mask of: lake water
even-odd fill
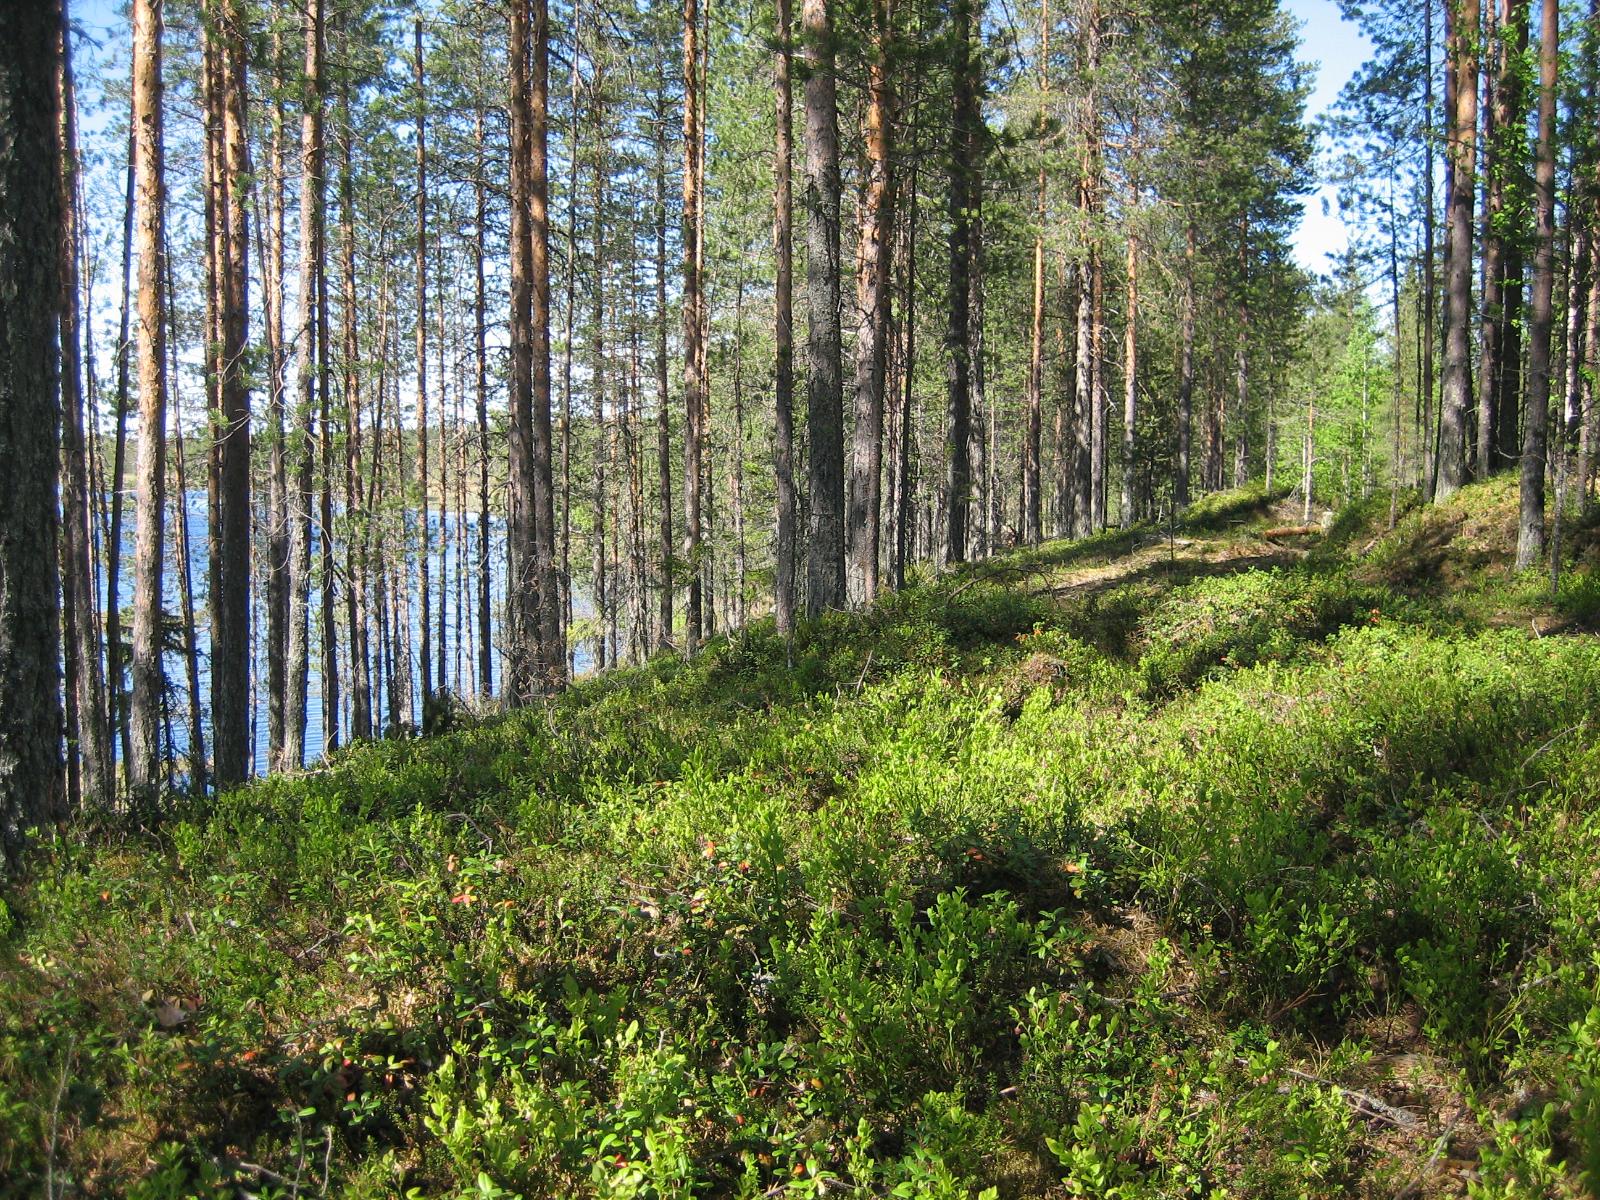
[[[477,568],[478,525],[476,516],[430,513],[430,586],[435,622],[444,579],[445,679],[452,693],[470,700],[477,696]],[[194,598],[203,730],[208,748],[211,743],[208,611],[208,518],[206,493],[192,490],[184,496],[188,520],[188,554]],[[265,774],[268,761],[268,730],[265,604],[259,587],[252,588],[251,616],[255,629],[251,682],[252,736],[255,774]],[[310,657],[305,745],[308,764],[322,755],[324,746],[320,635],[320,589],[312,586],[308,614]],[[496,689],[502,683],[505,666],[500,647],[507,567],[504,520],[490,518],[491,637]],[[185,756],[191,742],[186,661],[181,651],[169,650],[164,659],[174,751]],[[119,603],[124,615],[123,637],[130,637],[134,543],[133,496],[124,497]],[[409,571],[411,711],[400,715],[413,725],[420,721],[419,639],[420,605],[415,562]],[[166,534],[167,555],[163,575],[164,607],[170,619],[182,612],[181,582],[173,552],[177,536],[177,510],[169,497]],[[341,642],[340,731],[346,741],[350,725],[350,671],[343,642],[347,637],[345,597],[340,591],[336,618]],[[370,656],[374,727],[381,730],[389,718],[375,619]],[[593,665],[587,644],[578,646],[575,668],[581,672]],[[589,609],[582,596],[574,595],[575,610],[581,616]],[[100,601],[104,608],[107,581],[100,566]],[[311,562],[318,564],[318,540],[313,528]],[[460,584],[461,604],[457,605],[457,576],[464,565],[466,573]],[[437,629],[431,633],[431,648],[437,652]],[[463,522],[466,546],[457,546]],[[260,562],[252,562],[253,574],[258,577]]]

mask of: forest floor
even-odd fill
[[[805,627],[787,648],[767,623],[715,640],[699,655],[587,680],[538,712],[459,717],[452,731],[346,749],[328,766],[144,819],[112,818],[43,840],[25,878],[0,892],[0,1195],[993,1197],[1583,1196],[1600,1174],[1600,538],[1592,525],[1568,531],[1562,580],[1510,571],[1516,485],[1502,480],[1427,509],[1377,498],[1305,531],[1257,491],[1206,498],[1179,523],[1012,552]]]

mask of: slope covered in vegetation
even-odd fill
[[[1323,536],[1260,536],[1275,520],[1259,495],[1212,497],[1177,530],[1143,529],[1011,555],[804,629],[790,654],[767,626],[716,641],[698,657],[590,680],[544,710],[472,722],[437,737],[357,747],[321,771],[269,781],[144,828],[104,827],[43,844],[0,910],[0,1190],[13,1195],[1106,1196],[1581,1195],[1600,1169],[1600,917],[1594,900],[1600,854],[1599,582],[1586,529],[1561,587],[1504,569],[1515,494],[1502,483],[1409,515],[1384,535],[1387,500],[1340,517]]]

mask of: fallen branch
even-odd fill
[[[1306,536],[1322,533],[1322,526],[1313,524],[1276,527],[1265,530],[1261,535],[1264,539],[1271,540],[1283,538]]]
[[[1297,1079],[1331,1088],[1359,1111],[1369,1116],[1386,1121],[1398,1128],[1414,1130],[1421,1124],[1420,1119],[1415,1114],[1391,1105],[1374,1096],[1292,1068],[1286,1068],[1286,1073]]]
[[[1293,1068],[1284,1067],[1284,1073],[1297,1080],[1329,1088],[1339,1095],[1365,1116],[1384,1121],[1398,1128],[1414,1132],[1421,1124],[1421,1120],[1415,1114],[1391,1105],[1375,1096]],[[1250,1067],[1249,1060],[1242,1057],[1236,1057],[1235,1061],[1241,1066]]]

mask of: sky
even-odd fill
[[[1336,0],[1286,0],[1286,8],[1303,23],[1300,59],[1315,69],[1315,84],[1307,104],[1307,117],[1314,119],[1331,107],[1345,83],[1367,58],[1371,48],[1354,24],[1342,20]],[[1318,274],[1328,273],[1331,265],[1329,257],[1344,251],[1348,240],[1343,222],[1338,217],[1335,189],[1325,184],[1304,200],[1305,216],[1294,243],[1295,259],[1303,268]]]
[[[1371,48],[1354,24],[1342,20],[1336,0],[1285,0],[1285,7],[1302,23],[1300,59],[1315,70],[1315,83],[1307,105],[1307,117],[1315,119],[1335,101],[1344,84],[1367,57]],[[1348,242],[1344,226],[1338,215],[1334,188],[1323,185],[1304,200],[1304,219],[1294,241],[1295,260],[1304,268],[1319,275],[1330,271],[1330,256],[1341,253]],[[125,27],[118,0],[76,0],[73,16],[85,25],[92,36],[100,36]]]

